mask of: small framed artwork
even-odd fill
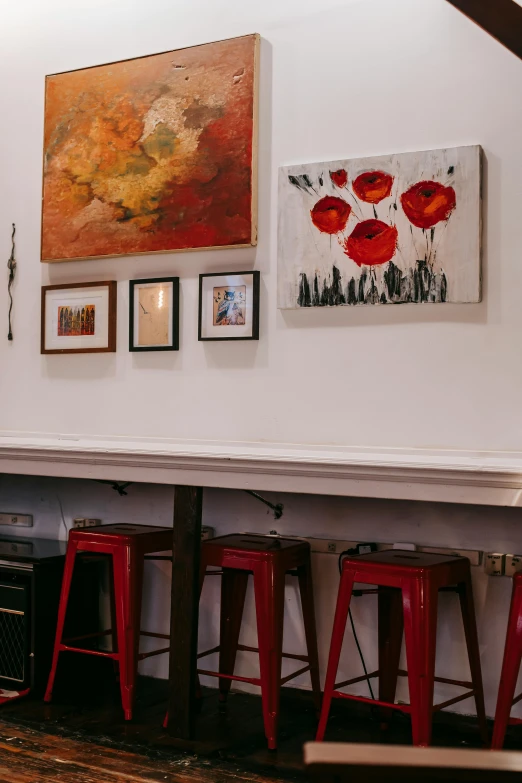
[[[259,340],[259,301],[260,275],[259,270],[233,273],[215,273],[200,275],[199,296],[199,323],[198,340]]]
[[[53,285],[42,287],[41,318],[41,354],[116,352],[117,285],[115,281]]]
[[[179,349],[179,278],[175,277],[134,280],[129,281],[129,351],[174,351]]]

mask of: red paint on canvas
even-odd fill
[[[360,199],[368,203],[376,204],[391,194],[393,182],[393,177],[382,171],[367,171],[358,176],[353,182],[352,185],[354,192]]]
[[[338,233],[344,229],[348,220],[351,210],[350,205],[342,199],[334,196],[325,196],[316,203],[310,213],[312,221],[317,228],[323,233],[334,234]]]
[[[333,183],[339,188],[343,188],[346,186],[348,177],[347,178],[347,173],[345,169],[340,169],[336,171],[330,171],[330,177]]]
[[[401,203],[405,213],[412,224],[419,228],[427,229],[435,226],[438,222],[448,220],[456,205],[456,195],[453,187],[446,187],[437,181],[419,181],[401,195]]]
[[[398,236],[396,227],[375,219],[369,219],[359,223],[343,244],[345,253],[359,266],[366,265],[371,266],[383,264],[391,260],[396,251]]]
[[[47,78],[45,114],[45,152],[42,230],[42,259],[49,260],[163,251],[214,246],[250,244],[256,235],[252,210],[253,182],[254,82],[256,36],[244,37],[58,75]]]

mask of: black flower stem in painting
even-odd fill
[[[13,338],[11,320],[12,310],[13,306],[12,287],[15,277],[16,268],[15,251],[15,234],[16,230],[14,222],[12,225],[12,248],[10,257],[7,263],[7,266],[9,271],[8,284],[8,292],[10,303],[8,315],[8,340],[12,342]]]

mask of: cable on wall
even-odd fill
[[[271,508],[274,514],[274,519],[277,520],[283,516],[283,512],[284,506],[282,503],[274,504],[269,501],[256,492],[251,490],[243,490],[248,494],[254,497],[264,504]]]
[[[57,499],[60,511],[62,523],[65,530],[65,538],[67,541],[69,531],[65,520],[62,503],[60,498],[57,494],[56,496],[56,500]]]
[[[365,677],[369,690],[372,699],[375,700],[375,698],[367,668],[357,634],[351,609],[349,607],[349,618],[354,638],[362,665]],[[358,554],[357,549],[350,549],[343,552],[339,555],[338,562],[339,573],[342,574],[342,558],[347,555],[352,554]],[[357,591],[353,591],[353,595],[356,596]]]
[[[12,225],[12,234],[11,238],[12,244],[11,254],[8,260],[7,265],[9,271],[8,284],[8,294],[10,302],[8,314],[8,340],[12,342],[13,338],[11,319],[13,306],[12,286],[14,282],[17,264],[15,258],[15,238],[16,228],[14,222]]]
[[[121,496],[127,495],[128,494],[125,490],[135,482],[120,482],[109,480],[101,480],[93,479],[97,483],[108,485],[114,490]]]

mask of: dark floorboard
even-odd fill
[[[259,696],[232,692],[225,710],[220,707],[216,690],[204,690],[194,741],[190,743],[174,740],[162,726],[167,700],[167,682],[140,677],[134,720],[127,724],[123,719],[117,689],[112,671],[103,670],[93,679],[81,678],[82,670],[79,666],[77,679],[57,687],[52,704],[47,705],[40,699],[30,698],[1,707],[0,718],[3,724],[85,742],[95,743],[109,749],[121,749],[166,763],[182,763],[188,759],[193,767],[195,756],[199,764],[208,765],[236,778],[240,769],[270,780],[303,780],[302,745],[313,739],[316,727],[315,710],[309,693],[286,688],[282,691],[278,751],[273,753],[266,749]],[[334,741],[410,744],[411,738],[409,718],[395,714],[386,732],[382,730],[377,710],[367,706],[339,700],[333,703],[326,739]],[[478,732],[474,719],[447,713],[437,713],[434,723],[433,745],[450,747],[481,747]],[[522,729],[512,728],[505,748],[522,749]]]

